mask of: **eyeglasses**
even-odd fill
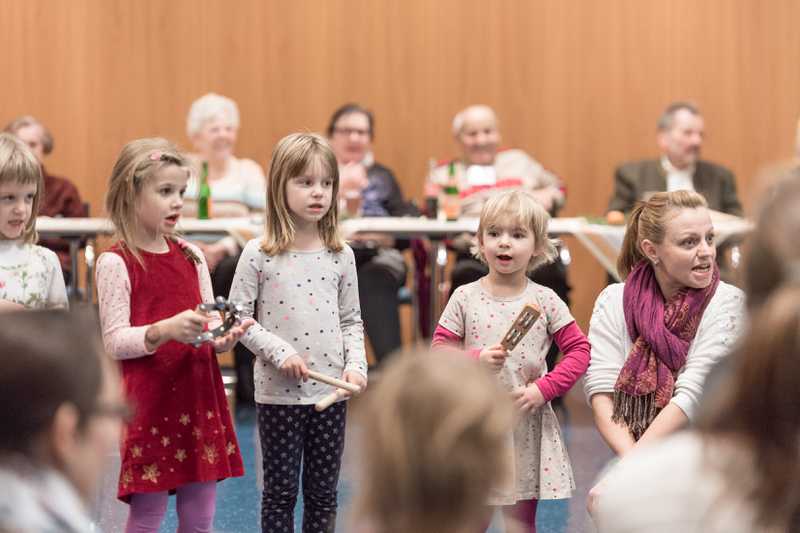
[[[352,134],[356,134],[359,136],[367,136],[371,135],[371,131],[369,129],[347,128],[334,128],[334,133],[339,134],[345,136],[351,136]]]

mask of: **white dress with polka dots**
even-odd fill
[[[554,333],[574,320],[565,304],[552,290],[530,281],[522,293],[514,297],[504,298],[495,297],[483,288],[481,280],[457,288],[438,322],[441,326],[463,338],[465,350],[480,349],[498,343],[526,303],[535,303],[541,308],[542,314],[532,328],[511,353],[499,374],[500,381],[509,391],[525,385],[547,374],[546,358]],[[510,438],[514,453],[512,462],[513,484],[495,489],[490,497],[489,505],[510,505],[520,500],[537,499],[558,499],[570,497],[575,488],[571,466],[556,416],[548,402],[537,411],[517,417],[513,433]]]

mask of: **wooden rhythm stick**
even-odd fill
[[[535,304],[526,304],[521,311],[505,335],[500,343],[507,352],[512,351],[532,327],[541,314],[540,308]]]
[[[313,371],[309,371],[309,378],[343,389],[356,394],[360,392],[360,387],[342,380],[335,378]]]
[[[348,391],[338,388],[336,390],[315,404],[315,409],[319,412],[323,411],[338,401],[348,396],[349,395]]]

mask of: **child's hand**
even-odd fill
[[[519,388],[512,391],[511,395],[518,409],[523,412],[531,412],[543,406],[546,402],[539,388],[535,383],[532,383],[527,386]]]
[[[309,371],[304,361],[299,354],[295,354],[287,358],[280,368],[281,372],[287,377],[305,381],[308,381],[308,373]]]
[[[360,373],[352,371],[346,371],[343,375],[343,379],[347,382],[357,386],[362,390],[359,392],[363,393],[367,386],[367,380]],[[348,393],[350,395],[352,394]]]
[[[195,340],[197,336],[204,332],[205,326],[210,320],[208,316],[194,310],[185,310],[162,322],[166,335],[166,340],[174,340],[178,342],[189,344]]]
[[[250,326],[256,322],[251,318],[247,318],[238,325],[233,327],[223,336],[216,338],[213,340],[215,351],[219,353],[228,351],[232,349]]]
[[[499,344],[482,349],[479,355],[479,361],[490,368],[497,373],[501,370],[508,355],[508,352]]]

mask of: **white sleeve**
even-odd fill
[[[593,394],[613,392],[616,382],[627,357],[624,340],[627,333],[622,306],[623,284],[614,284],[605,288],[597,298],[591,318],[588,336],[591,347],[590,363],[585,376],[584,386],[587,400],[591,400]]]
[[[367,363],[365,349],[363,324],[361,316],[357,275],[354,254],[350,246],[345,246],[342,255],[346,256],[346,260],[342,262],[342,272],[339,289],[339,309],[340,323],[342,334],[345,365],[345,371],[352,371],[357,372],[365,378],[367,377]]]
[[[60,262],[57,255],[49,249],[44,249],[45,252],[44,259],[47,264],[50,280],[47,288],[46,301],[46,307],[49,309],[66,309],[69,307],[67,294]]]
[[[671,402],[678,406],[691,421],[694,417],[703,389],[706,377],[711,368],[722,358],[728,354],[735,343],[744,324],[744,295],[740,289],[721,283],[718,288],[719,294],[712,299],[705,311],[696,335],[688,352],[686,364],[676,380],[674,394]]]
[[[134,327],[130,325],[130,298],[131,288],[127,269],[123,260],[118,254],[111,252],[105,252],[100,255],[97,261],[96,274],[96,280],[101,327],[104,346],[107,353],[115,359],[131,359],[151,355],[154,351],[148,351],[145,344],[145,335],[149,325]]]
[[[265,328],[254,315],[257,301],[263,297],[260,291],[260,285],[262,261],[259,238],[247,242],[236,267],[233,283],[230,292],[230,300],[242,305],[242,318],[255,318],[255,323],[249,327],[240,342],[257,356],[279,368],[291,356],[297,354],[297,350],[293,348],[290,344]],[[264,301],[260,305],[268,305]]]
[[[266,179],[263,170],[259,164],[249,159],[242,159],[243,178],[246,183],[243,200],[249,209],[259,211],[264,211],[266,206]]]

